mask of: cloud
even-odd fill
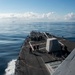
[[[15,22],[19,23],[30,22],[53,22],[66,21],[75,21],[75,14],[74,13],[70,13],[65,15],[60,15],[54,12],[44,13],[38,13],[30,12],[26,12],[24,13],[0,13],[0,22],[3,22],[1,23],[6,22]]]
[[[47,20],[45,21],[52,20],[53,20],[54,16],[54,12],[44,13],[42,14],[30,12],[25,12],[27,13],[8,13],[4,14],[6,13],[2,14],[0,12],[0,19],[3,20],[11,20],[20,21],[18,20],[25,21],[43,21]]]
[[[19,18],[31,19],[34,18],[48,18],[54,13],[52,12],[47,13],[43,14],[40,14],[31,12],[28,12],[24,13],[12,13],[0,14],[0,18],[14,18],[12,17]]]
[[[65,20],[68,20],[75,21],[75,14],[73,13],[69,13],[65,16]]]

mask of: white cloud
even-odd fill
[[[0,13],[0,20],[13,20],[17,21],[19,20],[28,21],[26,20],[31,21],[33,21],[31,20],[36,21],[42,21],[47,20],[45,21],[52,20],[53,19],[54,13],[55,12],[44,13],[42,14],[30,12],[25,12],[27,13],[5,13],[7,14],[3,13],[5,14],[1,13],[3,14]]]
[[[68,21],[70,20],[73,21],[71,20],[75,21],[75,14],[74,13],[70,13],[66,15],[60,15],[54,12],[44,13],[37,13],[31,12],[27,12],[25,13],[0,13],[0,22],[20,22],[18,23],[22,22],[20,23],[29,22],[36,22],[40,21],[45,22],[49,22],[62,21]],[[64,18],[64,16],[65,16],[65,17]]]
[[[0,18],[10,18],[14,17],[19,18],[24,18],[28,19],[29,18],[43,18],[48,17],[46,18],[50,17],[53,13],[53,12],[46,13],[44,14],[40,14],[31,12],[27,12],[25,13],[8,13],[4,14],[6,13],[2,14],[0,12]]]
[[[75,14],[73,13],[69,13],[65,16],[65,20],[68,20],[75,21]]]

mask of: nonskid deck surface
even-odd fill
[[[19,54],[19,56],[16,62],[16,64],[15,75],[50,75],[51,73],[50,74],[51,70],[50,72],[46,66],[46,64],[51,63],[57,61],[61,61],[61,62],[65,59],[64,55],[60,55],[59,57],[59,53],[57,56],[52,53],[53,54],[48,54],[45,47],[46,45],[46,40],[48,37],[50,38],[55,36],[51,36],[50,34],[46,35],[48,36],[47,38],[43,33],[37,32],[31,32],[31,34],[25,41],[22,47],[22,49]],[[67,46],[67,49],[68,47],[69,51],[73,51],[71,50],[75,47],[75,43],[73,42],[68,41],[63,39],[64,38],[58,38],[57,36],[57,39]],[[33,47],[34,46],[39,45],[39,49],[40,50],[36,49],[32,52],[30,50],[30,46],[29,41]],[[34,40],[33,42],[34,38],[33,37],[31,41],[31,37],[32,37],[36,34],[35,42]],[[38,39],[36,38],[38,37],[41,36],[43,36]],[[72,45],[71,47],[69,46]]]

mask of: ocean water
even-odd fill
[[[14,75],[15,62],[17,58],[20,51],[22,45],[27,35],[29,35],[29,33],[33,30],[35,31],[48,32],[57,36],[63,37],[62,36],[67,39],[73,41],[75,41],[75,22],[59,22],[55,23],[45,22],[33,22],[35,23],[31,23],[17,24],[13,23],[7,24],[1,23],[0,26],[0,75]]]

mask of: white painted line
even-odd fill
[[[46,64],[45,63],[46,67],[50,73],[51,75],[55,72],[54,69],[49,65],[51,64]]]
[[[34,49],[31,43],[29,41],[29,44],[33,51],[34,51]]]
[[[44,32],[45,36],[48,38],[49,38],[47,34]]]

